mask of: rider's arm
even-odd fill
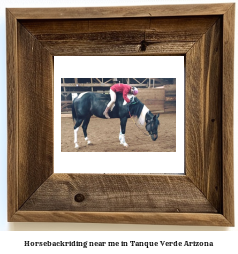
[[[128,103],[130,102],[129,98],[127,96],[129,92],[129,90],[128,89],[124,89],[123,92],[123,96],[124,100]]]

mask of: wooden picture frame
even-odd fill
[[[234,28],[235,4],[184,5],[86,8],[6,8],[7,37],[8,161],[8,222],[84,222],[180,225],[234,226],[233,144],[233,89],[234,55]],[[54,56],[61,55],[132,55],[136,56],[153,55],[184,55],[186,60],[185,139],[185,175],[149,175],[91,174],[54,174],[53,157],[53,78]],[[155,157],[155,166],[160,166]]]

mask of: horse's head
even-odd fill
[[[154,141],[157,140],[158,136],[158,128],[159,124],[160,124],[158,119],[159,115],[160,114],[156,115],[154,115],[150,112],[146,114],[146,129],[150,135],[152,140]]]

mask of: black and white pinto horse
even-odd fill
[[[132,95],[127,97],[133,101],[128,104],[125,102],[121,93],[117,93],[116,101],[109,112],[110,118],[120,118],[120,123],[121,127],[119,137],[120,144],[124,145],[126,148],[128,145],[125,140],[125,136],[127,119],[133,116],[137,117],[138,121],[141,125],[146,125],[145,127],[154,142],[158,137],[158,129],[159,121],[158,119],[159,115],[153,115],[145,105],[137,98]],[[106,118],[103,114],[106,107],[110,100],[110,94],[100,94],[91,92],[81,93],[81,94],[73,100],[72,109],[72,117],[75,122],[74,131],[74,138],[75,148],[79,148],[77,137],[78,130],[81,124],[86,142],[89,144],[91,143],[87,135],[87,129],[91,116],[94,115],[100,118]]]

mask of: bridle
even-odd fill
[[[153,118],[152,118],[148,120],[146,120],[146,130],[150,133],[148,134],[146,133],[140,128],[139,127],[134,120],[131,115],[129,108],[128,109],[130,117],[133,121],[134,123],[140,131],[142,131],[143,134],[147,136],[150,136],[157,133],[155,132],[153,132],[154,123],[153,122]],[[150,128],[148,131],[148,127],[150,124]],[[147,112],[146,116],[148,114]]]
[[[152,131],[157,128],[154,128],[154,123],[153,118],[150,118],[152,119],[146,120],[146,129],[149,133],[150,135],[157,134],[156,131]],[[147,112],[146,116],[148,114]]]
[[[149,137],[150,135],[144,132],[136,123],[132,117],[130,111],[129,112],[130,117],[136,126],[144,135]]]

